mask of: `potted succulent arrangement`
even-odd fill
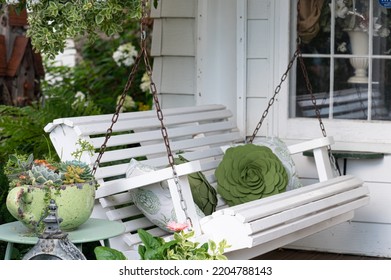
[[[4,171],[8,178],[10,183],[10,189],[7,198],[6,205],[11,215],[21,222],[27,227],[33,231],[40,232],[43,228],[41,221],[46,215],[47,207],[51,198],[55,201],[58,207],[58,215],[61,220],[60,228],[65,231],[69,231],[75,229],[90,218],[94,204],[95,194],[97,184],[89,166],[85,163],[80,161],[80,157],[83,151],[79,150],[74,153],[75,160],[60,162],[56,162],[49,159],[34,159],[32,155],[28,155],[14,154],[10,155]],[[83,144],[84,150],[87,145]]]

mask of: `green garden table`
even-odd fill
[[[81,249],[81,245],[84,243],[104,240],[103,241],[105,246],[110,247],[109,239],[125,232],[125,226],[120,222],[91,218],[75,230],[67,232],[69,240]],[[18,221],[0,225],[0,240],[7,242],[7,246],[4,259],[7,260],[11,259],[14,244],[28,244],[35,245],[38,241],[38,237],[34,236],[31,231],[20,222]]]

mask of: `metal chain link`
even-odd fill
[[[120,98],[117,104],[115,112],[112,117],[110,126],[107,130],[105,135],[105,139],[102,145],[101,145],[99,153],[96,160],[93,165],[92,172],[94,176],[99,166],[101,159],[107,147],[107,143],[111,136],[113,131],[113,127],[114,125],[118,120],[121,109],[123,106],[125,99],[134,79],[136,75],[136,72],[140,63],[142,56],[143,52],[139,52],[139,53],[135,60],[134,64],[128,77],[128,79]]]
[[[146,71],[150,79],[150,90],[153,97],[154,104],[157,116],[160,123],[161,128],[161,132],[164,142],[166,149],[168,161],[172,169],[173,174],[173,178],[176,185],[177,191],[179,195],[181,208],[185,215],[187,221],[190,227],[192,227],[192,221],[188,213],[188,208],[185,200],[183,194],[178,175],[177,173],[171,148],[168,134],[167,129],[164,123],[164,117],[161,108],[156,87],[156,85],[153,80],[152,73],[152,68],[149,60],[149,56],[147,48],[145,23],[149,16],[148,14],[148,10],[146,6],[146,0],[142,0],[142,19],[141,23],[142,45],[142,50],[144,61],[146,67]]]
[[[149,54],[147,48],[147,32],[146,27],[149,16],[149,10],[147,6],[147,0],[142,0],[141,4],[142,6],[142,12],[140,24],[141,40],[141,49],[136,58],[127,82],[117,105],[116,110],[112,118],[111,124],[106,133],[105,138],[93,167],[93,175],[99,166],[102,157],[106,149],[108,140],[109,140],[112,134],[114,125],[118,119],[120,111],[124,103],[125,99],[134,79],[141,60],[143,60],[146,67],[146,71],[150,79],[150,90],[152,95],[155,108],[160,125],[161,132],[166,149],[168,161],[173,173],[173,178],[179,195],[181,208],[184,213],[189,226],[192,227],[192,221],[188,213],[188,208],[184,198],[178,175],[175,166],[173,153],[172,153],[167,129],[164,123],[164,117],[161,108],[156,87],[152,77],[152,68],[149,59]]]
[[[318,109],[316,98],[313,92],[312,86],[310,82],[302,54],[300,46],[301,42],[300,38],[298,37],[295,51],[291,59],[285,72],[281,77],[280,82],[275,89],[273,96],[269,99],[268,105],[256,127],[252,135],[247,142],[252,143],[259,131],[262,125],[264,120],[268,114],[271,106],[274,104],[275,100],[281,89],[281,85],[286,79],[288,74],[293,66],[296,59],[298,60],[305,82],[307,91],[310,95],[311,99],[320,128],[323,136],[327,137],[326,129],[322,120],[319,108]],[[341,173],[338,167],[334,156],[331,151],[331,147],[328,145],[328,154],[332,165],[335,171],[340,175]],[[297,5],[297,17],[299,20],[300,8],[300,0],[298,0]],[[298,27],[297,25],[297,30],[299,30]]]
[[[252,135],[248,140],[248,143],[252,143],[259,131],[263,123],[263,122],[268,114],[271,107],[274,103],[278,94],[280,93],[281,87],[283,83],[286,79],[288,75],[288,74],[292,67],[300,51],[296,50],[290,61],[286,70],[283,75],[282,75],[279,83],[275,89],[273,96],[270,99],[267,107],[263,113],[260,120],[257,125]]]

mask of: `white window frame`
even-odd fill
[[[387,153],[391,153],[391,121],[375,121],[328,119],[322,119],[327,135],[333,136],[336,141],[335,149],[341,150],[362,151],[371,151]],[[279,93],[278,120],[278,126],[277,130],[280,137],[286,140],[298,141],[321,137],[322,135],[318,120],[315,118],[289,118],[289,77]],[[289,61],[291,54],[290,50],[288,46],[291,46],[291,25],[297,26],[295,21],[290,13],[290,5],[296,5],[292,0],[275,0],[276,10],[275,23],[277,36],[275,36],[275,45],[276,47],[274,64],[279,70],[274,72],[284,73]],[[275,77],[274,80],[278,81],[280,77]]]

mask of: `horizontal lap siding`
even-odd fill
[[[191,0],[183,1],[179,0],[166,0],[159,3],[158,8],[152,11],[152,17],[154,17],[153,35],[151,53],[154,58],[153,73],[153,77],[157,87],[162,107],[166,108],[173,107],[190,106],[195,105],[195,100],[194,96],[196,87],[195,83],[196,75],[195,71],[196,67],[195,52],[196,44],[195,40],[196,36],[196,22],[195,18],[197,7],[197,0]]]

